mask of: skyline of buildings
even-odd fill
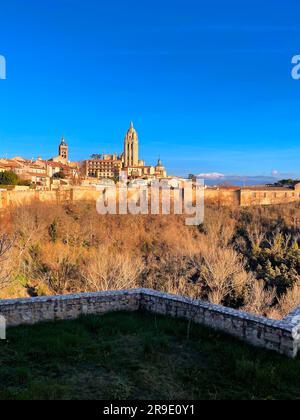
[[[91,157],[79,162],[72,162],[70,159],[70,149],[63,135],[58,147],[58,155],[47,159],[40,157],[31,160],[20,156],[15,157],[11,159],[5,158],[0,158],[0,172],[11,171],[17,174],[23,182],[25,181],[37,187],[48,188],[61,185],[80,184],[87,182],[93,183],[104,178],[118,179],[120,177],[125,175],[129,179],[143,178],[148,180],[156,178],[167,178],[167,172],[159,157],[157,165],[146,165],[145,161],[139,158],[139,138],[132,121],[124,139],[124,146],[123,151],[119,154],[93,154]]]
[[[34,184],[50,185],[49,178],[62,171],[67,179],[81,176],[93,178],[114,178],[120,174],[126,168],[126,173],[127,177],[143,177],[152,178],[156,177],[161,178],[167,176],[167,172],[159,156],[157,165],[146,165],[145,160],[139,159],[139,138],[132,121],[124,139],[124,147],[121,153],[99,153],[91,153],[99,150],[89,148],[89,153],[86,153],[86,159],[78,161],[72,162],[71,168],[68,164],[69,159],[73,154],[73,141],[70,149],[63,135],[58,147],[58,155],[44,160],[39,156],[30,159],[25,157],[15,156],[10,158],[0,156],[0,172],[6,170],[12,170],[19,174],[27,174]],[[215,173],[201,173],[201,169],[196,175],[205,180],[205,184],[209,186],[222,185],[250,186],[268,184],[274,183],[280,179],[292,178],[293,174],[274,171],[269,175],[266,174],[257,176]],[[188,171],[188,173],[180,177],[186,177],[193,171]],[[45,163],[42,171],[40,167],[43,161]],[[39,152],[41,151],[41,147],[37,147]],[[295,175],[293,179],[298,179]],[[39,174],[38,178],[35,173]],[[179,175],[173,174],[175,177]]]
[[[94,158],[85,160],[82,162],[83,168],[83,174],[87,177],[98,178],[111,178],[117,176],[122,172],[126,174],[127,178],[167,178],[167,172],[160,158],[158,160],[156,165],[146,165],[145,160],[139,158],[139,139],[138,134],[134,126],[133,122],[131,122],[124,139],[124,145],[123,152],[119,154],[116,153],[112,154],[102,154]]]

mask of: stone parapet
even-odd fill
[[[224,332],[250,344],[272,350],[291,357],[296,357],[300,346],[300,308],[295,309],[292,313],[281,321],[273,320],[229,308],[200,301],[147,289],[131,289],[127,290],[70,295],[7,300],[0,300],[0,315],[5,318],[8,327],[26,324],[33,324],[46,321],[66,320],[75,319],[81,315],[93,314],[98,315],[116,311],[135,311],[142,310],[152,313],[191,320],[196,323]]]

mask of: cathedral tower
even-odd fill
[[[65,141],[64,137],[63,136],[60,144],[59,147],[59,156],[66,164],[68,161],[68,146]]]
[[[124,163],[125,167],[139,166],[138,145],[138,136],[136,131],[132,122],[131,122],[129,130],[127,132],[124,143]]]

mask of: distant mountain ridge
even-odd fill
[[[231,175],[227,175],[219,173],[208,173],[206,174],[198,174],[197,177],[205,180],[205,184],[209,186],[226,184],[224,185],[247,186],[252,186],[259,185],[272,184],[276,183],[279,179],[273,176],[249,176]]]

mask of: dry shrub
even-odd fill
[[[252,313],[258,315],[267,316],[276,315],[272,308],[276,298],[276,293],[275,289],[266,290],[263,281],[259,281],[254,278],[252,278],[248,285],[248,290],[245,297],[245,301],[244,310]]]
[[[83,202],[75,204],[57,205],[36,202],[11,209],[0,217],[0,230],[16,237],[15,245],[6,255],[7,259],[1,263],[2,273],[11,273],[11,281],[19,274],[22,278],[22,283],[31,286],[41,285],[54,294],[129,288],[134,287],[146,287],[196,298],[205,299],[217,304],[224,304],[248,310],[256,314],[274,316],[284,316],[299,303],[299,288],[289,289],[276,306],[277,299],[274,290],[266,287],[268,276],[257,272],[252,268],[254,250],[257,258],[261,257],[260,248],[267,244],[272,252],[274,263],[283,258],[291,240],[299,241],[300,227],[300,205],[238,209],[207,207],[204,225],[187,228],[184,216],[128,216],[97,215],[94,203]],[[297,248],[290,258],[297,262]],[[258,282],[255,278],[262,278],[265,282]],[[279,258],[280,251],[283,256]]]
[[[35,267],[28,276],[31,274],[33,280],[38,280],[45,284],[54,294],[76,293],[77,292],[83,291],[83,279],[80,272],[80,268],[87,255],[87,250],[79,247],[73,247],[66,244],[56,243],[55,244],[48,242],[37,251],[36,260],[37,263]]]
[[[200,279],[204,284],[207,291],[208,300],[212,303],[217,304],[223,303],[226,298],[231,298],[235,295],[241,295],[247,283],[248,275],[245,270],[243,261],[236,251],[229,247],[223,248],[211,246],[212,247],[207,246],[202,249],[202,258],[198,264],[200,275]]]
[[[228,213],[228,209],[224,208],[220,209],[212,208],[207,208],[205,216],[205,228],[211,245],[218,245],[222,247],[226,247],[232,239],[235,229],[236,222],[234,218],[230,217]]]
[[[142,274],[140,283],[142,287],[149,288],[175,294],[188,296],[193,298],[197,297],[201,297],[201,284],[197,281],[199,276],[198,273],[198,268],[195,266],[193,258],[190,256],[178,254],[172,254],[168,253],[160,257],[152,257],[147,259],[147,263]]]
[[[82,271],[82,276],[84,280],[84,287],[86,291],[106,291],[110,290],[134,288],[138,286],[138,279],[143,269],[143,265],[142,260],[131,255],[122,255],[106,248],[99,248],[89,256],[86,266]]]
[[[258,250],[260,247],[262,243],[266,238],[265,232],[263,230],[261,224],[258,223],[260,222],[256,222],[249,225],[247,230],[248,236],[248,238],[253,249]]]
[[[284,317],[294,309],[299,306],[300,306],[300,284],[296,284],[290,289],[287,292],[279,301],[277,309],[280,316],[282,318]]]
[[[187,279],[183,277],[179,277],[181,278],[167,279],[165,286],[166,291],[169,293],[188,297],[194,299],[200,299],[202,296],[202,288],[200,283],[194,283]]]

